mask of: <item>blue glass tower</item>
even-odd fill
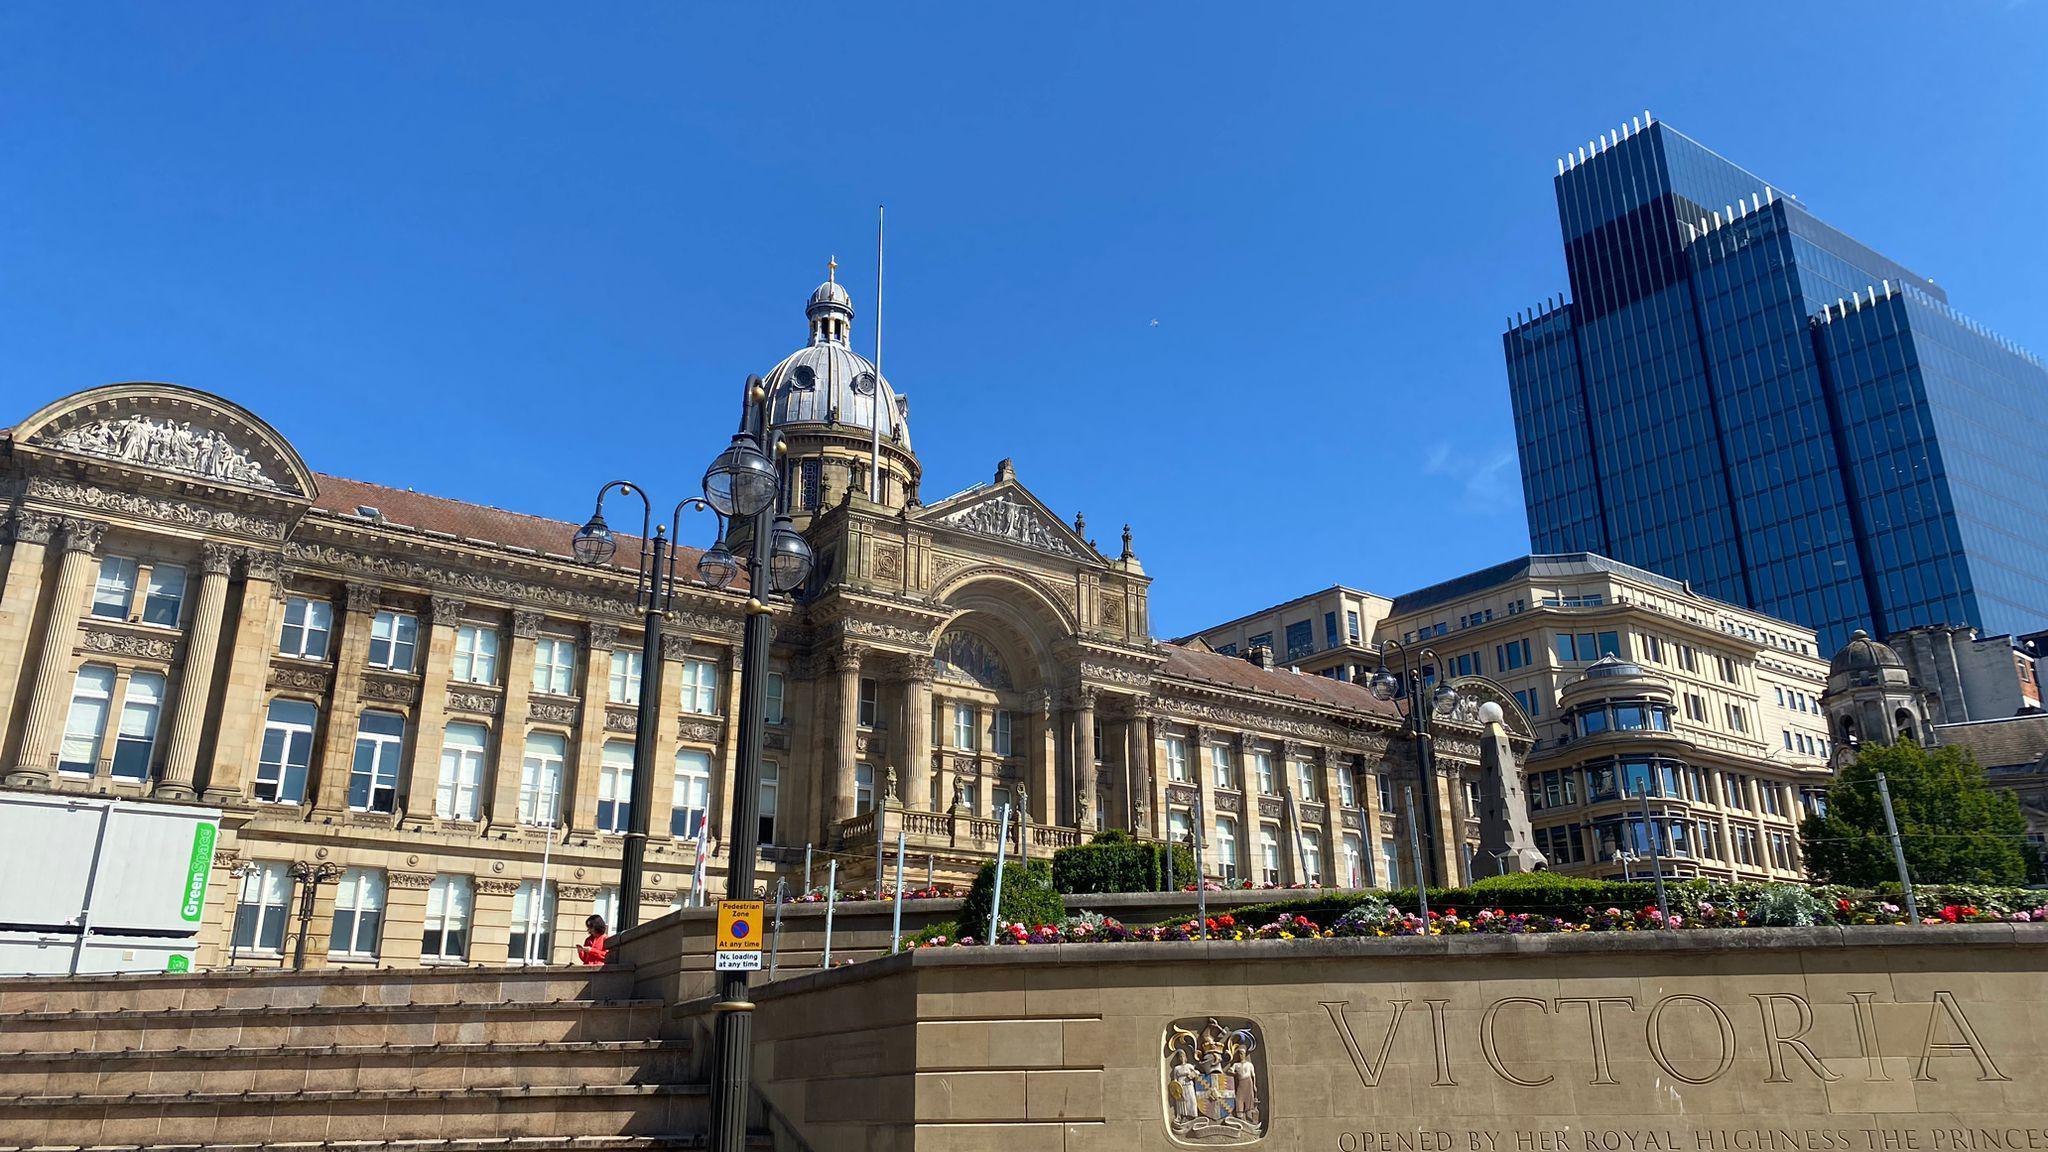
[[[1800,203],[1662,123],[1638,121],[1561,161],[1555,185],[1571,295],[1520,316],[1503,336],[1533,550],[1540,552],[1592,551],[1689,581],[1702,592],[1814,627],[1830,651],[1859,627],[1881,635],[1913,625],[1947,623],[2017,634],[2048,627],[2048,524],[2037,510],[2048,491],[2048,372],[2038,360],[1953,312],[1940,288],[1820,221]]]

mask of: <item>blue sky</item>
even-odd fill
[[[1645,108],[1800,197],[1829,221],[1945,285],[1958,307],[2018,342],[2048,352],[2048,245],[2039,223],[2048,181],[2048,4],[1581,6],[1416,9],[1258,5],[925,6],[95,5],[11,3],[0,19],[0,423],[70,390],[121,379],[171,380],[228,395],[279,425],[318,470],[575,520],[600,482],[623,475],[680,499],[730,432],[740,384],[802,341],[801,304],[834,253],[862,311],[855,347],[871,349],[874,205],[889,204],[886,370],[909,396],[928,501],[987,478],[1002,456],[1063,517],[1081,510],[1106,549],[1128,520],[1154,583],[1154,631],[1171,636],[1335,581],[1396,594],[1527,550],[1499,341],[1508,314],[1564,287],[1551,182],[1557,156]]]

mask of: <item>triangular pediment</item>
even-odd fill
[[[1012,476],[972,488],[922,509],[916,519],[927,523],[1088,564],[1103,564],[1101,556]]]

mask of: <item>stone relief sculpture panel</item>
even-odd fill
[[[194,428],[190,422],[137,414],[85,423],[43,438],[45,444],[67,451],[262,488],[276,489],[280,486],[249,453],[215,428]]]
[[[1162,1048],[1161,1076],[1168,1132],[1177,1143],[1202,1147],[1246,1146],[1258,1142],[1266,1132],[1269,1114],[1266,1054],[1259,1024],[1247,1018],[1210,1017],[1177,1020],[1167,1027]]]
[[[943,679],[974,684],[992,690],[1010,690],[1014,683],[999,653],[983,638],[971,632],[954,630],[942,637],[934,655],[936,674]]]
[[[1004,494],[946,514],[941,522],[973,533],[1005,539],[1028,547],[1079,560],[1082,555],[1068,543],[1061,529],[1044,518],[1035,508]]]

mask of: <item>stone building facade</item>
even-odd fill
[[[7,786],[202,801],[225,812],[199,962],[207,965],[500,963],[567,958],[589,912],[615,913],[617,861],[630,798],[641,641],[631,567],[581,564],[568,555],[573,525],[316,473],[262,417],[218,397],[172,384],[116,384],[67,395],[20,419],[0,443],[7,537],[0,577],[0,759]],[[1015,843],[1039,858],[1102,827],[1154,837],[1189,835],[1200,811],[1213,875],[1284,882],[1373,883],[1372,845],[1406,833],[1362,780],[1417,769],[1397,715],[1361,688],[1150,637],[1145,574],[1127,532],[1110,552],[1036,500],[1006,460],[988,482],[926,505],[907,427],[908,406],[847,343],[853,306],[829,281],[809,301],[810,341],[767,375],[772,414],[788,445],[789,499],[819,558],[812,584],[777,609],[760,811],[764,876],[801,886],[805,857],[841,860],[843,881],[872,882],[877,846],[902,836],[940,880],[963,880],[995,851],[1003,805],[1023,815]],[[662,628],[663,685],[643,919],[689,898],[701,841],[707,893],[721,890],[730,815],[744,591],[684,586]],[[1477,833],[1458,777],[1476,774],[1482,730],[1466,715],[1439,739],[1438,835],[1446,857]]]

